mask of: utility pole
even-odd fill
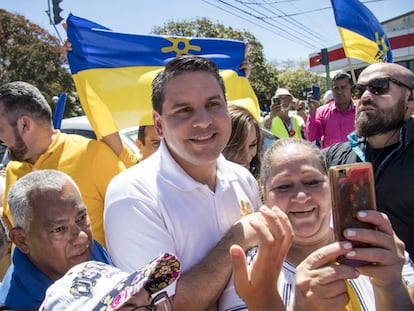
[[[322,48],[320,53],[321,57],[320,60],[323,65],[325,65],[326,78],[326,82],[327,90],[330,90],[331,88],[330,70],[329,61],[329,57],[328,52],[326,48]]]

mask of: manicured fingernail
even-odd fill
[[[348,236],[353,237],[351,236],[356,236],[356,231],[352,229],[346,229],[345,231],[345,235]]]
[[[260,208],[260,211],[268,211],[269,209],[266,205],[262,205]]]
[[[364,211],[358,211],[357,214],[360,218],[363,218],[367,216],[367,213]]]
[[[343,242],[342,245],[343,248],[346,249],[352,249],[352,243],[348,242]]]
[[[353,257],[357,254],[356,253],[355,251],[351,251],[347,253],[346,252],[346,257]]]

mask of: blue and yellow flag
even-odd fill
[[[254,101],[256,108],[253,112],[259,118],[259,107],[257,98],[244,73],[239,67],[245,56],[245,43],[241,41],[207,38],[193,38],[173,36],[140,35],[115,32],[88,20],[70,14],[67,20],[67,36],[72,45],[72,51],[68,52],[68,60],[82,106],[90,122],[98,137],[105,136],[127,127],[152,124],[151,83],[157,73],[172,59],[183,54],[191,54],[205,57],[215,62],[224,80],[226,87],[226,96],[228,101],[244,98],[250,98]]]
[[[392,62],[392,55],[390,43],[380,23],[370,10],[358,0],[331,0],[332,5],[336,22],[342,41],[345,54],[348,58],[355,58],[369,63],[386,62]]]

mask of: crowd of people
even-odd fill
[[[62,133],[51,125],[51,108],[36,87],[28,83],[18,81],[0,85],[0,140],[7,146],[11,160],[6,169],[1,237],[2,265],[7,269],[0,286],[0,301],[6,309],[45,310],[214,310],[414,310],[414,209],[414,197],[409,181],[414,168],[414,143],[412,115],[414,111],[414,74],[406,68],[393,63],[369,65],[360,75],[355,86],[347,73],[339,73],[332,78],[332,90],[324,96],[325,105],[321,105],[309,95],[307,99],[309,110],[285,88],[277,88],[263,125],[279,138],[263,155],[262,122],[239,102],[227,102],[224,82],[213,62],[198,56],[182,56],[171,60],[152,82],[153,125],[140,126],[137,141],[142,157],[138,159],[122,143],[117,132],[99,141]],[[328,174],[330,165],[370,161],[374,168],[377,211],[360,211],[355,216],[359,221],[372,224],[374,229],[345,228],[346,241],[337,241],[333,233],[331,198]],[[338,256],[365,261],[365,265],[356,267],[337,262]],[[354,241],[370,244],[368,248],[355,247]]]

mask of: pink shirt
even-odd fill
[[[347,135],[353,131],[354,131],[355,111],[355,106],[353,103],[347,111],[343,112],[337,109],[334,100],[332,102],[317,108],[315,116],[308,115],[307,122],[306,121],[305,136],[308,141],[321,140],[322,148],[326,148],[335,143],[347,141]]]

